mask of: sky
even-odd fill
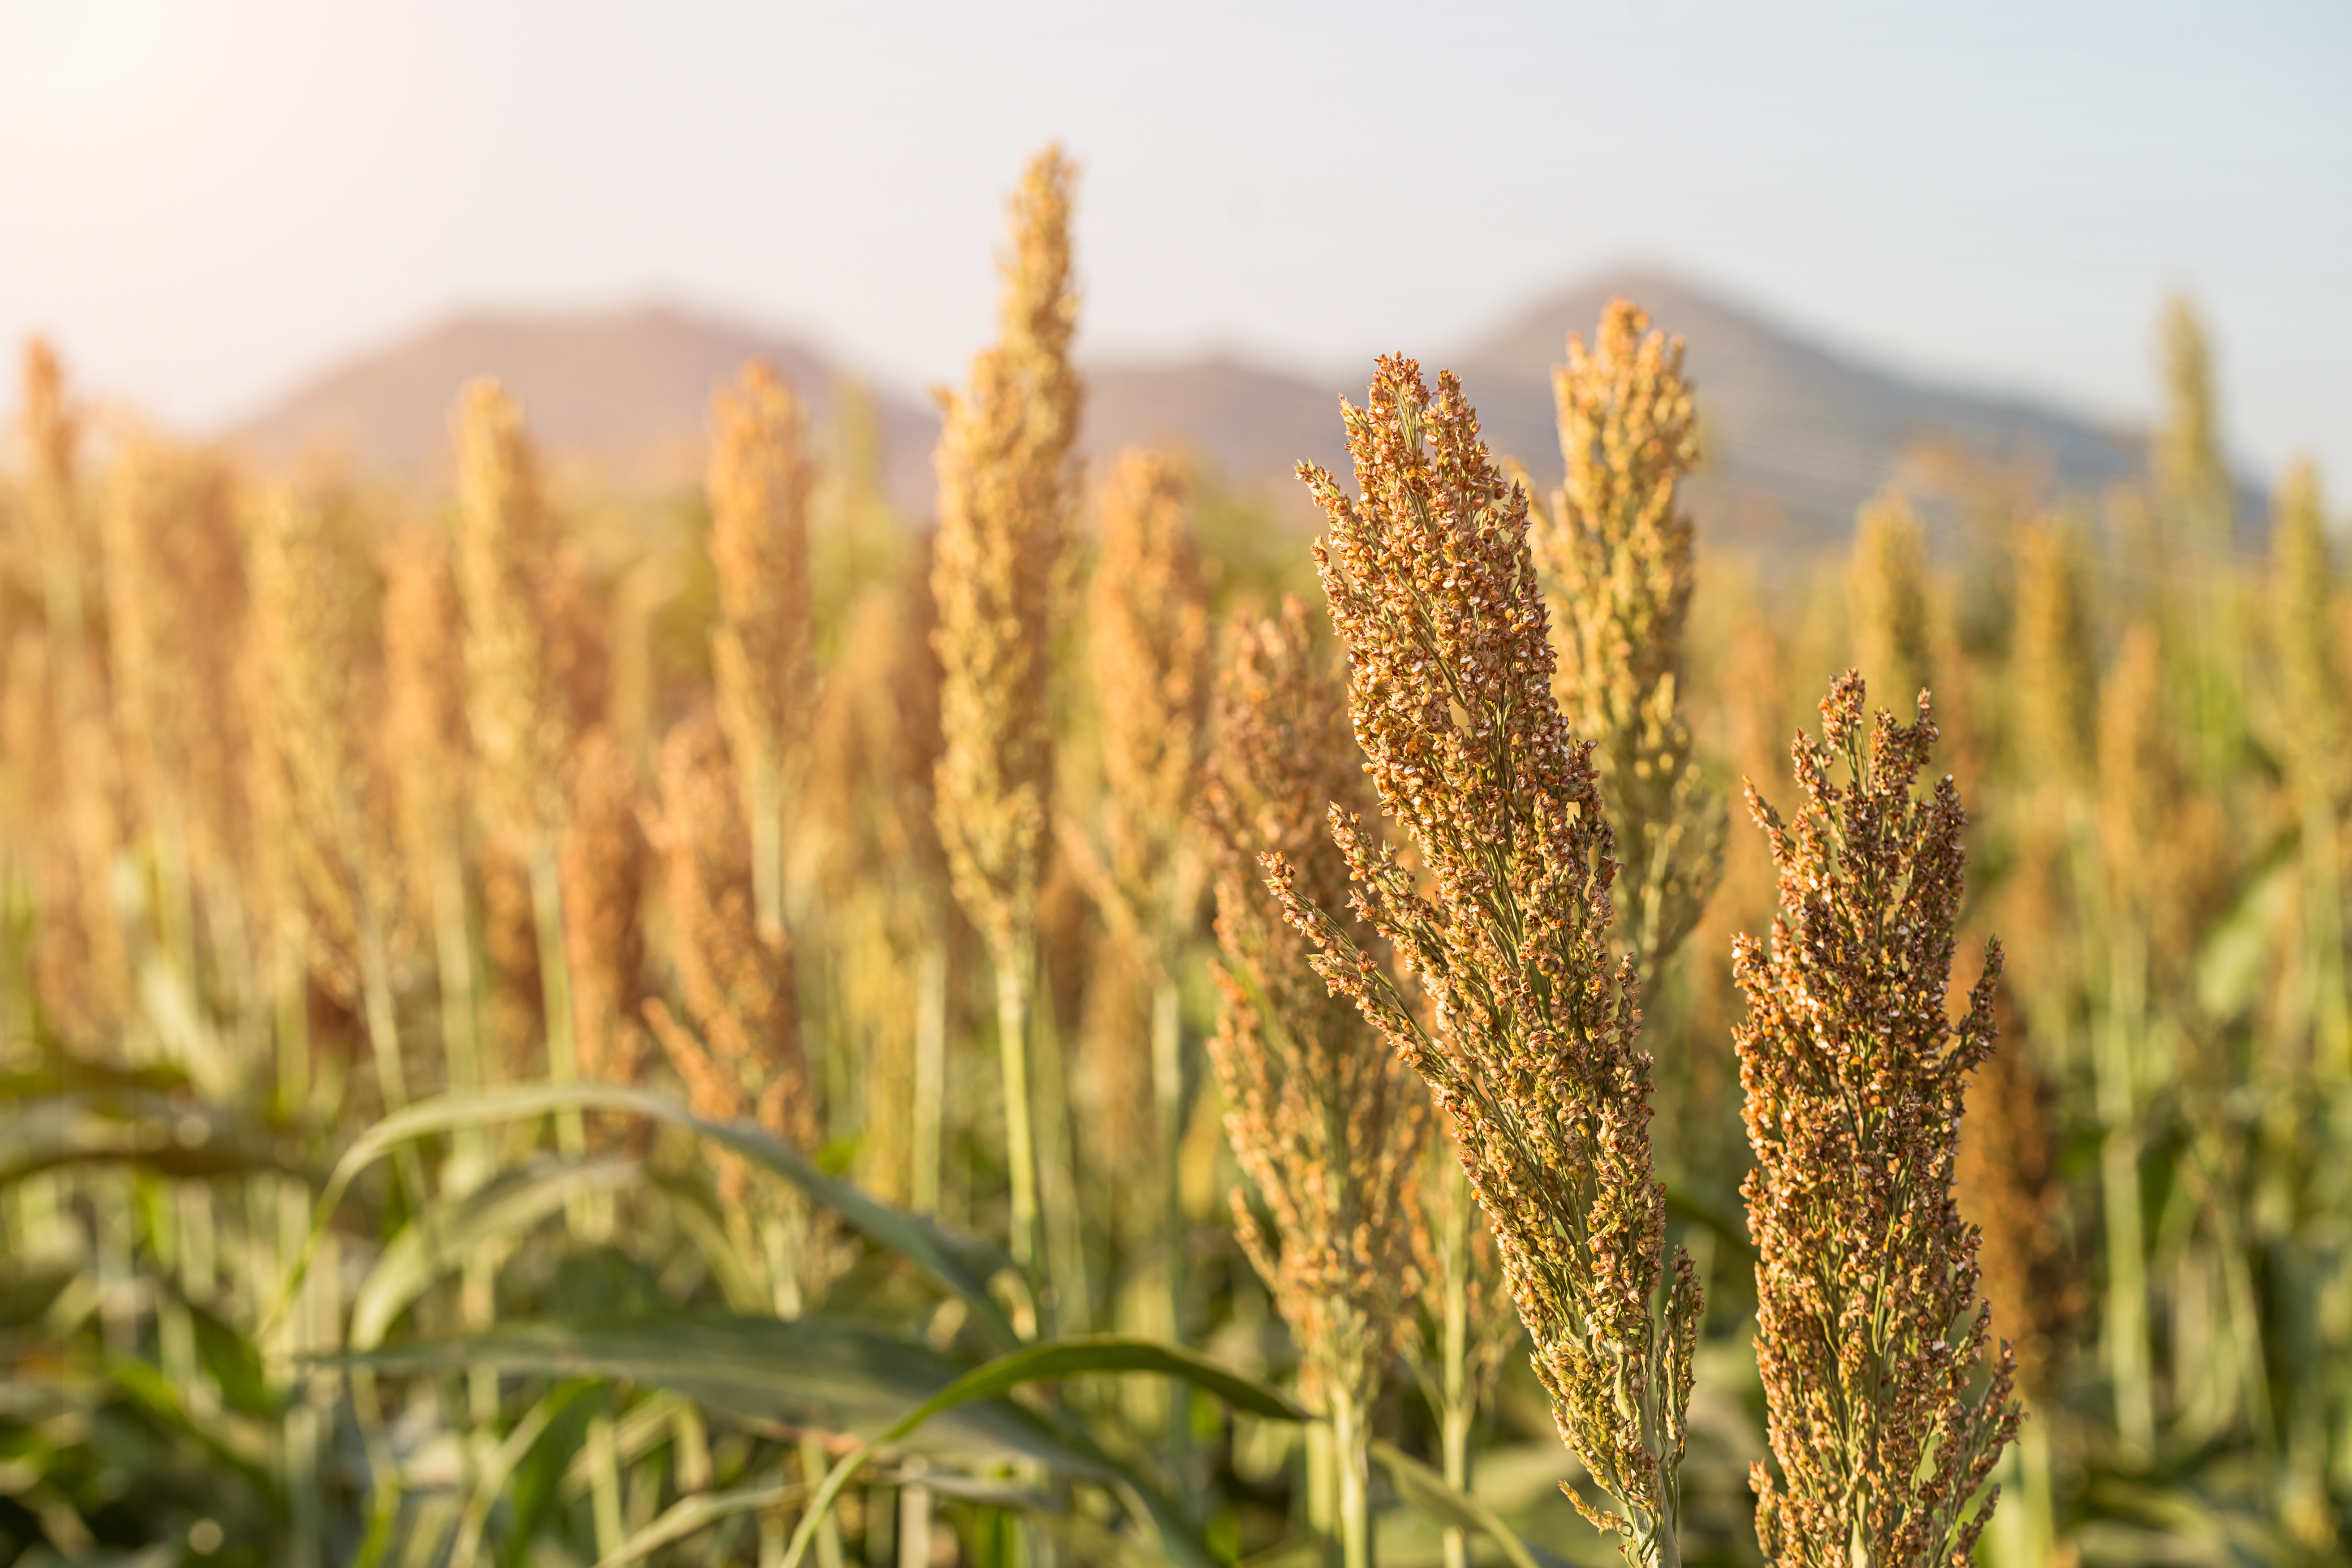
[[[227,426],[308,375],[464,308],[578,308],[668,300],[802,335],[890,385],[951,381],[989,334],[1003,200],[1027,155],[1057,137],[1084,167],[1076,241],[1087,299],[1082,353],[1129,357],[1219,352],[1328,374],[1399,347],[1436,362],[1537,298],[1614,264],[1659,265],[1893,367],[2137,421],[2155,404],[2154,321],[2168,291],[2187,289],[2211,327],[2233,452],[2257,476],[2300,452],[2323,460],[2340,511],[2352,485],[2352,6],[2335,4],[1654,0],[1121,4],[1121,0],[735,5],[616,0],[0,0],[0,341],[49,333],[86,384],[195,430]]]

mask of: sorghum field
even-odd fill
[[[0,538],[0,1563],[987,1565],[1775,1564],[2333,1563],[2352,1553],[2352,999],[2347,999],[2352,624],[2315,473],[2277,475],[2269,517],[2246,517],[2219,452],[2200,325],[2184,306],[2162,325],[2168,410],[2142,483],[2085,499],[1987,479],[1965,528],[1936,530],[1892,492],[1863,510],[1848,562],[1775,569],[1697,549],[1676,489],[1704,452],[1707,395],[1632,301],[1564,344],[1556,384],[1565,487],[1543,490],[1480,441],[1471,387],[1396,357],[1345,412],[1354,472],[1301,471],[1325,525],[1315,542],[1154,452],[1080,472],[1068,163],[1046,153],[1012,199],[998,336],[944,404],[935,521],[892,514],[853,397],[822,426],[760,365],[711,396],[707,491],[649,517],[566,491],[540,469],[527,410],[489,383],[449,388],[453,494],[392,494],[323,472],[263,474],[152,430],[102,424],[50,348],[25,350]]]

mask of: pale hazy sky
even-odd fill
[[[2150,325],[2166,289],[2189,288],[2214,327],[2234,447],[2259,468],[2307,449],[2327,461],[2339,510],[2352,485],[2352,5],[2332,4],[1796,4],[1645,0],[1604,4],[1117,4],[1115,0],[749,5],[679,0],[0,0],[0,337],[49,331],[95,385],[194,426],[229,421],[307,373],[462,305],[581,305],[669,298],[799,331],[898,385],[951,378],[987,333],[1002,200],[1026,153],[1058,136],[1085,165],[1079,238],[1092,353],[1233,349],[1271,363],[1349,371],[1391,346],[1437,359],[1540,292],[1621,259],[1659,263],[1768,307],[1825,339],[1909,367],[2130,418],[2151,406]]]

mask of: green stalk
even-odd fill
[[[1091,1296],[1078,1193],[1076,1149],[1068,1101],[1066,1063],[1051,1010],[1040,1007],[1035,1021],[1037,1114],[1043,1119],[1040,1146],[1040,1196],[1045,1232],[1047,1273],[1053,1290],[1051,1322],[1056,1334],[1086,1333],[1092,1323]]]
[[[1456,1491],[1467,1496],[1471,1484],[1471,1439],[1475,1415],[1475,1392],[1470,1385],[1469,1370],[1467,1268],[1471,1222],[1466,1178],[1450,1152],[1443,1151],[1441,1237],[1443,1359],[1440,1396],[1442,1475]],[[1459,1526],[1448,1526],[1443,1535],[1444,1568],[1469,1568],[1467,1532]]]
[[[2143,1460],[2155,1454],[2153,1378],[2147,1305],[2149,1281],[2139,1171],[2140,1145],[2132,1075],[2132,1047],[2144,1039],[2146,959],[2139,934],[2119,921],[2113,950],[2107,1018],[2101,1032],[2095,1075],[2099,1112],[2105,1128],[2100,1158],[2108,1279],[2105,1299],[2105,1348],[2113,1384],[2117,1429],[2126,1447]]]
[[[936,1214],[940,1205],[946,1082],[947,958],[944,942],[938,936],[935,914],[918,959],[916,1010],[916,1049],[910,1184],[913,1209],[921,1214]]]
[[[1010,1250],[1016,1264],[1033,1276],[1037,1250],[1038,1204],[1027,1043],[1028,1017],[1034,965],[1034,937],[1024,922],[996,956],[996,987],[1011,1205]]]
[[[548,1071],[551,1082],[569,1085],[578,1080],[577,1038],[569,978],[560,876],[551,837],[542,831],[532,847],[530,861],[530,877],[547,1024]],[[569,1108],[555,1112],[558,1150],[571,1157],[585,1152],[584,1120],[579,1109]]]
[[[1162,1257],[1167,1333],[1171,1343],[1187,1343],[1188,1294],[1185,1251],[1188,1227],[1181,1189],[1181,1150],[1184,1114],[1180,996],[1164,955],[1152,994],[1151,1053],[1155,1118],[1163,1213]],[[1168,1468],[1177,1480],[1179,1497],[1192,1497],[1192,1438],[1190,1390],[1183,1383],[1171,1380],[1168,1390],[1168,1424],[1165,1438]]]
[[[594,1539],[600,1559],[612,1556],[620,1550],[627,1536],[621,1504],[618,1458],[614,1421],[608,1409],[600,1409],[590,1418],[585,1436],[592,1486],[592,1510]]]
[[[931,1551],[931,1508],[929,1489],[912,1480],[899,1489],[897,1550],[897,1568],[929,1568]],[[909,1458],[901,1469],[910,1475],[921,1474],[925,1463],[919,1458]]]
[[[1374,1544],[1370,1502],[1368,1411],[1360,1407],[1354,1391],[1334,1392],[1330,1403],[1331,1442],[1336,1477],[1339,1552],[1342,1568],[1372,1568]]]

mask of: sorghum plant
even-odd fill
[[[1694,755],[1682,687],[1684,631],[1696,579],[1693,523],[1676,491],[1698,460],[1696,408],[1683,369],[1684,343],[1650,329],[1648,316],[1622,297],[1608,305],[1591,349],[1573,335],[1553,381],[1565,479],[1548,510],[1536,512],[1532,548],[1550,585],[1560,652],[1554,690],[1571,730],[1594,744],[1593,758],[1626,871],[1618,894],[1623,947],[1652,978],[1696,922],[1720,875],[1724,815],[1720,799],[1705,789]]]
[[[1849,670],[1822,702],[1822,739],[1799,738],[1792,751],[1804,808],[1787,824],[1749,786],[1749,808],[1771,843],[1781,901],[1769,949],[1743,933],[1733,959],[1748,1013],[1736,1034],[1755,1167],[1742,1184],[1758,1257],[1758,1352],[1779,1482],[1760,1460],[1752,1469],[1761,1548],[1782,1568],[1965,1564],[1992,1510],[1973,1505],[2018,1423],[2009,1347],[1994,1355],[1989,1384],[1970,1392],[1987,1355],[1990,1313],[1977,1296],[1979,1233],[1961,1220],[1952,1190],[1966,1078],[1992,1053],[1999,946],[1992,942],[1966,1016],[1955,1025],[1945,1011],[1964,866],[1962,806],[1948,775],[1923,801],[1912,792],[1936,736],[1923,693],[1919,722],[1905,727],[1883,710],[1864,748],[1863,680]]]
[[[1571,734],[1552,697],[1553,654],[1528,538],[1528,500],[1490,462],[1457,379],[1443,374],[1433,402],[1414,361],[1382,358],[1365,409],[1342,406],[1361,500],[1312,464],[1299,469],[1330,524],[1315,551],[1332,620],[1350,656],[1350,715],[1385,814],[1412,839],[1429,890],[1352,816],[1335,812],[1331,827],[1354,887],[1351,902],[1399,954],[1427,1010],[1406,1001],[1381,963],[1300,889],[1297,868],[1278,857],[1269,870],[1290,920],[1316,943],[1316,966],[1421,1074],[1458,1131],[1469,1185],[1486,1213],[1561,1436],[1620,1510],[1615,1517],[1578,1503],[1639,1564],[1677,1564],[1678,1478],[1700,1301],[1695,1273],[1679,1255],[1669,1283],[1662,1266],[1665,1194],[1654,1174],[1648,1128],[1651,1060],[1639,1047],[1638,979],[1609,954],[1613,845],[1590,753]]]
[[[1313,970],[1314,948],[1287,924],[1264,886],[1259,862],[1277,860],[1286,868],[1293,897],[1319,909],[1338,906],[1348,893],[1349,868],[1323,829],[1327,811],[1368,804],[1340,685],[1312,645],[1300,602],[1286,597],[1280,621],[1239,621],[1218,700],[1219,750],[1203,805],[1213,844],[1223,1014],[1209,1050],[1227,1109],[1225,1129],[1239,1162],[1268,1208],[1272,1233],[1234,1194],[1238,1237],[1301,1349],[1301,1394],[1332,1421],[1339,1462],[1339,1521],[1343,1562],[1354,1568],[1370,1562],[1368,1423],[1383,1369],[1396,1351],[1419,1274],[1421,1156],[1429,1134],[1428,1105],[1405,1066],[1346,997],[1333,993]]]
[[[1031,1123],[1026,1040],[1034,980],[1035,906],[1048,843],[1055,745],[1047,701],[1053,651],[1049,615],[1066,549],[1076,482],[1070,458],[1079,418],[1080,384],[1067,356],[1076,319],[1068,227],[1073,168],[1055,149],[1034,161],[1013,204],[1013,251],[1005,268],[999,343],[975,357],[968,393],[941,395],[943,426],[938,455],[940,520],[933,564],[944,751],[937,773],[937,821],[955,895],[987,941],[996,967],[1014,1258],[1026,1265],[1037,1247],[1036,1158]]]

